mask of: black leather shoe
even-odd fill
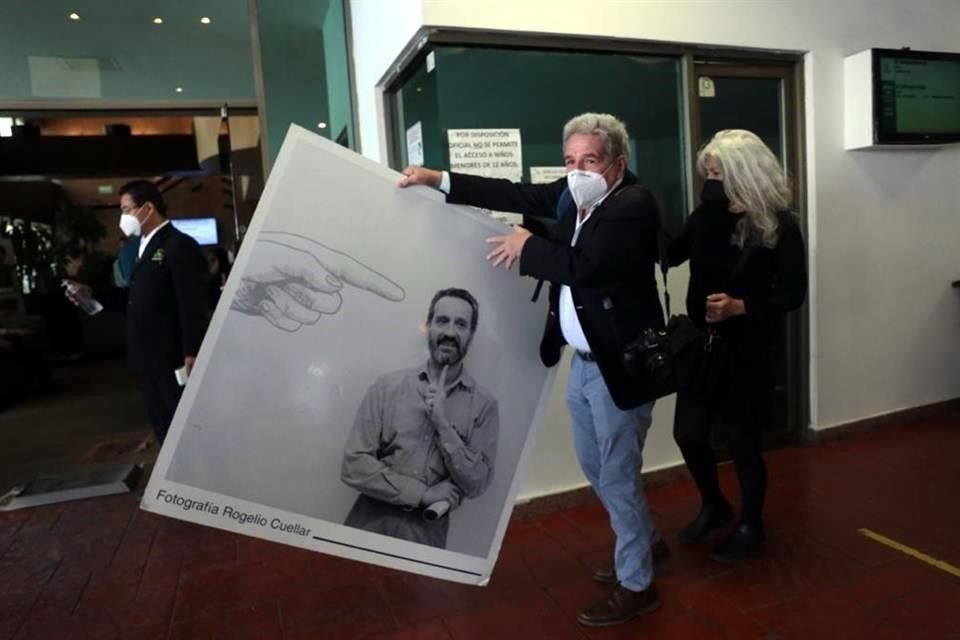
[[[734,562],[758,551],[762,546],[764,539],[764,534],[762,526],[740,523],[732,533],[721,541],[716,548],[711,551],[710,556],[713,560],[728,563]]]
[[[579,623],[585,626],[596,627],[617,625],[628,621],[633,618],[653,611],[661,605],[655,586],[651,583],[645,590],[637,592],[630,591],[618,583],[613,586],[608,597],[592,606],[580,611],[577,618]]]
[[[604,584],[614,584],[616,581],[616,573],[614,560],[611,553],[611,561],[608,567],[594,570],[591,576],[593,581]],[[655,564],[669,558],[671,552],[669,547],[664,540],[660,539],[651,548],[652,559]]]
[[[733,512],[728,503],[724,502],[719,505],[711,506],[703,506],[697,516],[678,536],[681,542],[688,544],[698,542],[704,538],[711,530],[722,527],[729,523],[733,517]]]

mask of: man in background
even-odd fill
[[[166,206],[158,187],[149,181],[139,180],[124,185],[120,191],[121,214],[119,225],[125,236],[139,236],[138,258],[131,274],[127,310],[127,347],[130,366],[141,375],[148,414],[158,443],[162,444],[169,428],[186,380],[192,369],[209,320],[207,296],[207,268],[201,249],[194,239],[176,229],[166,217]],[[89,287],[81,286],[80,293],[90,295]],[[76,301],[76,294],[68,292],[67,296]]]

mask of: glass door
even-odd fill
[[[790,176],[794,191],[793,210],[800,215],[803,229],[803,184],[798,144],[800,107],[797,98],[795,65],[790,63],[766,64],[719,62],[699,60],[694,62],[690,91],[691,137],[693,155],[717,132],[724,129],[747,129],[757,134],[778,157]],[[802,313],[794,313],[789,316],[774,350],[775,376],[775,402],[765,438],[769,446],[800,441],[806,422],[807,402]],[[700,175],[694,175],[694,193],[699,193],[702,181]]]

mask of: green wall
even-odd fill
[[[357,148],[355,134],[349,76],[348,57],[345,16],[343,0],[338,0],[330,3],[323,25],[323,34],[325,45],[325,65],[327,80],[329,107],[329,136],[336,141],[342,132],[346,133],[346,147]]]
[[[291,0],[260,0],[255,3],[264,95],[267,139],[270,162],[275,159],[291,122],[333,140],[346,128],[348,146],[355,146],[351,99],[349,89],[343,0],[325,0],[314,2]]]

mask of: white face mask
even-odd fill
[[[141,208],[139,207],[129,212],[122,212],[119,223],[119,227],[126,237],[141,235],[142,227],[142,223],[133,213]]]
[[[609,188],[603,175],[609,168],[600,173],[582,170],[572,170],[567,175],[568,188],[579,210],[587,209],[593,205],[607,193]]]
[[[133,214],[127,213],[123,213],[120,218],[119,227],[125,236],[139,236],[141,232],[141,223]]]

